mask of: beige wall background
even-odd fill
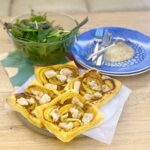
[[[31,7],[32,8],[39,11],[55,11],[59,12],[76,13],[96,12],[107,11],[133,11],[150,10],[150,0],[0,0],[0,16],[14,16],[19,15],[30,12]]]

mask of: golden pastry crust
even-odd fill
[[[41,105],[37,99],[36,99],[34,94],[31,91],[32,88],[34,91],[38,91],[36,90],[43,92],[44,94],[46,93],[51,97],[51,101],[59,95],[60,95],[57,91],[50,89],[43,88],[43,87],[37,84],[32,84],[36,82],[35,81],[26,88],[24,93],[19,93],[11,96],[7,99],[7,103],[11,105],[15,111],[16,111],[22,114],[22,116],[24,116],[30,123],[39,128],[43,128],[44,127],[40,120],[35,116],[34,111],[36,107],[42,105],[42,103]],[[23,98],[23,102],[22,102],[23,104],[25,100],[25,104],[26,103],[28,103],[27,105],[22,104],[22,105],[16,101],[20,98]],[[26,100],[32,100],[29,104]],[[34,104],[33,102],[34,100]]]
[[[80,95],[74,92],[69,91],[56,98],[56,99],[49,103],[42,106],[36,107],[35,111],[36,115],[50,133],[54,134],[57,138],[64,142],[68,142],[70,141],[77,136],[86,131],[94,127],[102,122],[104,117],[95,106],[85,101],[83,97]]]
[[[38,90],[45,93],[48,93],[53,99],[60,95],[60,94],[57,90],[53,89],[50,89],[42,86],[37,80],[33,80],[25,89],[25,92],[30,94],[34,94],[32,93],[32,89],[34,92],[34,90]]]
[[[97,106],[98,107],[100,107],[107,103],[110,99],[118,93],[121,87],[121,82],[115,79],[110,78],[101,74],[98,70],[94,69],[91,69],[82,74],[78,77],[73,80],[66,86],[65,90],[74,90],[75,83],[78,82],[80,83],[79,91],[78,91],[81,96],[82,96],[91,103]]]
[[[71,80],[79,75],[79,72],[77,67],[73,61],[69,62],[65,64],[60,64],[51,66],[41,67],[35,68],[35,76],[36,78],[42,85],[51,84],[55,87],[56,87],[59,92],[63,93],[64,91],[64,89],[67,83],[71,81]],[[64,69],[62,68],[68,69],[72,71],[72,75],[70,77],[62,75],[60,75],[61,69]],[[53,76],[48,78],[46,77],[45,72],[47,71],[51,71],[53,74]],[[60,79],[60,80],[58,80],[58,76]],[[59,81],[61,80],[61,79],[61,77],[63,81]]]

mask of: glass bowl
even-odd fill
[[[33,64],[38,65],[49,65],[54,64],[61,63],[65,61],[65,57],[68,52],[68,48],[70,45],[75,39],[78,32],[78,29],[71,34],[64,40],[61,40],[57,42],[42,43],[36,42],[30,42],[18,39],[15,37],[8,31],[8,33],[14,44],[16,48],[16,50],[20,51],[23,55],[25,57],[29,59]],[[70,30],[77,26],[78,22],[72,17],[67,14],[50,12],[45,14],[47,14],[47,20],[52,21],[54,20],[54,25],[58,25],[62,26],[65,30]],[[11,23],[15,23],[16,21],[16,19],[25,19],[29,18],[30,14],[27,14],[22,16],[14,18],[11,22]]]

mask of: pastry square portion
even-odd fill
[[[102,106],[108,102],[111,98],[117,94],[121,87],[121,82],[115,79],[110,78],[101,74],[98,70],[94,69],[93,69],[86,71],[86,72],[73,80],[67,85],[65,89],[68,90],[74,91],[78,93],[82,96],[83,96],[85,100],[91,103],[96,105],[98,107]]]
[[[35,111],[36,115],[41,121],[45,127],[49,132],[53,134],[59,139],[64,142],[68,142],[70,141],[77,136],[86,131],[94,127],[102,122],[104,117],[94,105],[84,100],[84,98],[80,95],[74,92],[70,91],[63,94],[55,99],[51,102],[45,105],[37,107]]]
[[[10,104],[14,109],[16,111],[20,113],[31,123],[37,127],[41,128],[44,127],[39,119],[36,117],[35,112],[34,113],[36,107],[48,103],[54,99],[58,96],[60,95],[57,91],[50,89],[45,88],[40,85],[36,84],[31,84],[24,90],[26,91],[22,93],[18,93],[11,96],[7,99],[8,104]]]
[[[77,67],[73,61],[71,62],[69,62],[65,64],[61,64],[50,66],[43,67],[39,67],[35,69],[35,76],[38,81],[44,86],[48,88],[51,88],[57,90],[62,93],[64,92],[64,89],[67,84],[68,83],[73,79],[77,77],[79,74],[78,68]]]

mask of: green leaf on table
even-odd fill
[[[14,76],[10,78],[11,82],[12,82],[13,86],[20,86],[25,83],[26,80],[33,75],[34,71],[34,69],[33,65],[28,59],[24,58],[20,52],[16,51],[11,53],[5,58],[5,59],[1,61],[2,65],[5,67],[11,67],[15,68],[14,67],[18,68],[18,73]]]

